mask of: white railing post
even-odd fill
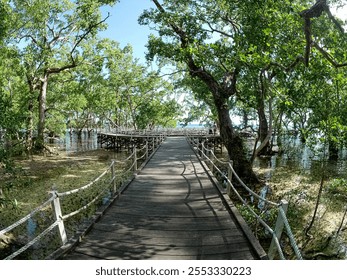
[[[64,246],[67,242],[67,236],[64,225],[64,222],[62,218],[62,213],[61,209],[60,200],[57,191],[53,190],[51,193],[54,198],[52,202],[52,206],[55,220],[58,222],[58,229],[61,241]],[[53,189],[55,189],[54,186]]]
[[[113,192],[116,193],[117,191],[117,187],[116,180],[115,175],[116,177],[115,166],[115,162],[116,161],[112,160],[111,168],[112,184],[113,188]]]
[[[231,159],[228,164],[228,179],[230,182],[231,183],[232,183],[232,179],[233,171],[232,173],[233,166],[233,162]],[[231,195],[231,186],[228,182],[227,187],[227,193],[230,198]]]
[[[282,216],[280,212],[278,212],[278,215],[274,231],[274,235],[276,236],[279,241],[281,237],[283,231],[284,223]],[[277,249],[275,238],[276,237],[273,237],[269,248],[268,255],[268,256],[270,260],[274,259]],[[285,200],[281,200],[281,205],[278,207],[282,207],[283,210],[286,215],[288,208],[288,202]]]

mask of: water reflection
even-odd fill
[[[81,133],[67,131],[65,135],[65,137],[59,138],[55,138],[52,144],[57,147],[58,147],[59,150],[64,151],[68,153],[78,152],[82,152],[91,150],[95,150],[99,148],[100,148],[98,144],[97,137],[97,133],[92,131],[90,132],[86,131],[82,131]]]
[[[254,161],[254,168],[262,170],[266,181],[270,180],[276,169],[281,167],[295,170],[308,175],[314,176],[322,172],[322,166],[323,150],[321,146],[310,147],[301,143],[299,139],[295,138],[288,138],[283,141],[283,149],[282,153],[276,154],[270,157],[257,157]],[[347,167],[346,159],[347,155],[346,148],[345,150],[340,151],[338,160],[330,160],[326,162],[325,170],[329,177],[340,177],[344,178],[347,177],[346,171]]]

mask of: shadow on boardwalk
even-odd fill
[[[73,250],[65,255],[62,259],[142,259],[182,259],[255,259],[259,258],[256,252],[227,206],[225,206],[215,186],[184,137],[174,137],[166,140],[147,164],[131,183],[126,190],[93,227],[90,231]]]

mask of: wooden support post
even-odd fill
[[[213,150],[216,155],[216,150],[217,142],[216,144],[216,139],[213,135]]]
[[[200,140],[197,140],[198,153],[200,157],[203,157],[204,156],[203,151],[203,146]],[[201,159],[204,160],[204,158]]]
[[[146,153],[145,151],[146,155],[146,159],[148,159],[149,155],[149,143],[147,139],[145,143],[146,147]]]
[[[135,144],[134,147],[134,171],[137,171],[138,168],[137,163],[137,149]]]
[[[210,167],[210,169],[213,175],[214,172],[214,168],[213,157],[213,151],[209,149],[208,155],[209,157]]]
[[[52,202],[52,206],[55,220],[58,222],[58,227],[59,235],[63,246],[64,245],[67,243],[67,236],[64,225],[64,222],[62,218],[62,214],[59,197],[58,198],[58,194],[55,190],[51,192],[51,193],[54,198]],[[55,189],[55,187],[52,188]]]
[[[274,233],[278,240],[280,241],[281,236],[283,231],[284,224],[282,216],[280,211],[278,211],[278,215],[274,231]],[[269,248],[268,255],[268,256],[270,260],[273,260],[276,254],[277,248],[274,237],[273,237]],[[280,207],[282,207],[286,215],[288,208],[288,202],[285,200],[281,200],[281,204]]]
[[[115,162],[116,161],[112,160],[111,169],[112,182],[111,183],[113,187],[113,192],[116,193],[117,191],[117,187],[116,180],[115,175],[116,177],[115,168]]]
[[[230,182],[231,183],[232,183],[232,179],[233,171],[232,173],[233,166],[233,162],[231,159],[228,164],[228,179]],[[232,192],[230,184],[228,182],[227,187],[227,193],[230,198]]]

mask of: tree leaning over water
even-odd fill
[[[139,20],[141,24],[147,24],[157,31],[160,36],[150,36],[148,46],[148,59],[157,58],[163,62],[175,65],[190,76],[196,96],[210,106],[211,111],[215,113],[222,137],[237,171],[244,178],[250,182],[257,181],[247,157],[240,138],[233,125],[229,113],[241,104],[258,112],[259,134],[260,144],[256,154],[271,152],[270,144],[273,133],[273,122],[283,115],[286,104],[292,102],[287,86],[293,79],[305,74],[306,49],[307,45],[304,33],[305,20],[303,16],[305,10],[310,12],[313,1],[275,1],[271,0],[261,1],[227,1],[223,0],[205,1],[184,0],[180,1],[153,1],[155,8],[144,12]],[[324,18],[322,22],[314,21],[311,28],[315,33],[315,38],[320,38],[331,25]],[[312,52],[313,59],[318,59],[317,52]],[[324,56],[328,56],[317,47],[315,48]],[[337,39],[329,34],[330,41]],[[300,73],[297,77],[292,73]],[[278,115],[274,116],[275,108]]]
[[[199,18],[198,12],[202,15],[205,11],[209,16],[216,10],[212,6],[204,1],[201,4],[194,1],[183,1],[172,3],[165,1],[163,6],[158,1],[154,0],[153,1],[157,9],[149,12],[145,12],[140,20],[144,24],[149,24],[152,22],[159,26],[159,33],[162,37],[160,38],[151,37],[149,43],[149,55],[152,59],[156,55],[170,59],[178,63],[185,63],[192,79],[197,79],[204,83],[207,90],[211,93],[211,97],[207,94],[204,96],[205,100],[211,98],[218,120],[221,136],[232,160],[234,160],[234,167],[241,177],[246,178],[248,182],[255,183],[259,181],[252,169],[250,161],[247,159],[245,150],[240,136],[235,132],[230,118],[228,100],[237,93],[236,84],[240,72],[240,68],[237,64],[228,69],[223,69],[223,61],[217,66],[218,63],[211,63],[214,59],[218,60],[218,57],[213,58],[211,52],[215,51],[220,54],[224,47],[225,52],[227,48],[222,44],[206,45],[205,41],[210,38],[209,32],[203,31],[203,25],[208,23],[205,18]],[[162,38],[164,37],[169,38],[170,42],[165,42]],[[197,13],[189,13],[193,11]]]
[[[160,37],[151,37],[149,41],[149,52],[148,57],[152,59],[157,56],[178,65],[184,63],[191,79],[196,80],[205,85],[205,89],[200,90],[199,98],[203,100],[211,107],[211,111],[215,112],[221,135],[230,157],[234,162],[234,167],[241,177],[250,183],[255,183],[259,180],[252,170],[251,163],[248,159],[240,136],[235,130],[230,117],[230,111],[236,99],[244,98],[238,89],[238,84],[251,72],[258,73],[252,69],[257,68],[259,72],[269,64],[271,53],[267,53],[265,61],[260,54],[259,42],[248,40],[247,29],[252,29],[251,24],[256,24],[256,18],[249,18],[247,7],[237,1],[164,1],[162,5],[158,1],[153,0],[157,9],[145,12],[140,19],[140,23],[150,25],[154,23],[159,32]],[[255,36],[264,39],[264,30],[260,28]],[[254,21],[246,22],[242,19],[243,16]],[[261,9],[258,4],[253,2],[255,9]],[[265,97],[259,100],[264,103]],[[262,140],[268,140],[264,136]],[[265,129],[268,129],[265,122]]]

